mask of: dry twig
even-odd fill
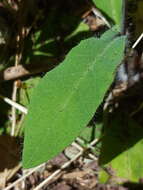
[[[51,58],[44,62],[40,63],[33,64],[33,63],[26,65],[21,65],[9,67],[6,69],[2,71],[0,71],[0,82],[2,82],[12,80],[20,79],[20,78],[29,76],[41,73],[41,72],[45,72],[49,71],[54,68],[57,64],[58,61],[57,60],[53,58],[53,59]],[[52,63],[51,65],[49,62],[49,61]]]
[[[36,167],[26,174],[24,175],[19,179],[14,182],[10,185],[4,189],[2,190],[9,190],[19,183],[26,179],[26,178],[36,171],[41,167],[45,165],[45,164],[46,163],[42,164]]]
[[[16,124],[16,111],[15,107],[12,106],[12,125],[11,132],[11,136],[14,136]],[[21,58],[21,52],[19,52],[19,45],[20,39],[20,35],[17,35],[17,46],[18,50],[15,57],[15,66],[17,67],[20,62]],[[17,81],[14,81],[13,85],[12,100],[13,101],[15,101],[16,103],[17,97],[17,92],[18,88],[17,85]]]
[[[14,107],[16,108],[14,109],[17,109],[22,112],[22,113],[27,114],[28,112],[27,108],[26,108],[23,106],[15,102],[8,98],[1,95],[0,94],[0,98],[4,100],[5,102]]]

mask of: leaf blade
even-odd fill
[[[55,156],[63,149],[72,142],[82,129],[90,120],[103,97],[106,90],[113,78],[112,73],[118,63],[122,59],[124,47],[124,37],[120,37],[110,42],[108,40],[104,40],[92,38],[81,42],[77,47],[73,48],[63,63],[55,69],[47,74],[42,80],[40,84],[35,91],[35,95],[31,101],[30,110],[25,123],[26,127],[23,156],[23,166],[26,168],[33,167]],[[101,55],[95,59],[95,52],[97,52]],[[103,73],[99,71],[106,65]],[[105,60],[108,60],[108,65],[104,64]],[[100,85],[98,85],[99,80],[100,78]],[[111,52],[112,48],[115,51]],[[33,152],[33,147],[35,148]],[[39,102],[39,99],[42,96]]]
[[[112,116],[112,122],[109,121],[109,123],[105,124],[105,133],[103,138],[100,157],[99,161],[101,165],[108,166],[114,171],[115,179],[117,178],[117,182],[118,182],[118,178],[128,181],[128,180],[132,181],[137,182],[140,177],[142,174],[143,170],[141,169],[143,160],[142,151],[143,140],[142,139],[143,135],[143,131],[142,127],[138,125],[135,121],[125,114],[119,112]]]

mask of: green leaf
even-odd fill
[[[129,118],[126,114],[121,113],[117,112],[119,113],[115,115],[112,115],[111,120],[108,124],[105,125],[105,135],[103,139],[100,157],[100,165],[108,166],[113,170],[116,177],[124,180],[138,181],[138,180],[142,175],[143,171],[142,167],[143,159],[142,151],[143,143],[142,137],[143,139],[143,131],[142,127],[138,125],[135,121]]]
[[[110,178],[110,176],[107,172],[102,169],[100,169],[98,176],[98,178],[99,182],[103,184],[103,183],[107,183]]]
[[[88,24],[86,24],[82,22],[81,22],[77,28],[69,35],[65,38],[65,41],[70,40],[70,38],[71,38],[82,32],[88,32],[89,31],[89,27],[86,25]]]
[[[112,81],[113,77],[113,71],[120,62],[123,56],[125,41],[125,37],[119,37],[115,39],[111,38],[110,31],[108,31],[104,37],[99,39],[91,38],[83,41],[76,47],[71,50],[64,62],[55,69],[50,72],[44,77],[36,88],[30,104],[28,116],[25,121],[25,135],[23,155],[23,164],[24,168],[28,168],[33,167],[54,157],[73,141],[87,124],[94,114],[100,102],[101,102],[108,87]],[[107,39],[108,34],[110,37]]]
[[[93,0],[93,1],[95,4],[97,8],[98,8],[106,15],[117,25],[119,30],[120,30],[122,17],[123,13],[122,12],[122,5],[123,1],[122,3],[123,0]]]
[[[47,56],[52,56],[52,54],[50,53],[48,53],[40,51],[36,51],[32,54],[36,55]]]

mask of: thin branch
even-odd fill
[[[58,61],[55,59],[50,59],[51,61],[51,63],[49,63],[49,58],[47,61],[40,63],[33,63],[26,65],[18,65],[17,67],[15,66],[9,67],[6,69],[2,71],[0,71],[0,82],[8,81],[11,80],[20,79],[20,78],[29,76],[41,73],[41,72],[45,72],[49,71],[54,68],[57,64]]]
[[[98,159],[96,156],[91,153],[89,153],[88,156],[95,161],[99,160]]]
[[[12,107],[12,123],[11,132],[11,136],[14,136],[16,124],[16,109],[13,105]],[[18,88],[17,85],[17,81],[14,81],[13,85],[12,100],[12,101],[16,102],[17,96],[17,92]]]
[[[22,124],[24,120],[26,112],[24,115],[24,112],[21,116],[21,117],[17,125],[16,131],[15,132],[15,136],[20,136],[20,132],[22,131],[23,125]],[[28,110],[25,108],[27,112],[28,114]]]
[[[22,166],[21,167],[21,163],[19,163],[10,173],[7,178],[6,181],[10,180],[19,170]]]
[[[15,66],[16,68],[19,64],[21,59],[21,50],[19,53],[19,45],[21,38],[20,40],[20,35],[17,35],[17,40],[16,38],[17,46],[17,52],[15,56]],[[16,108],[12,106],[12,121],[11,132],[11,136],[14,136],[16,124]],[[12,100],[13,101],[15,101],[16,103],[17,97],[17,93],[18,89],[17,85],[17,81],[14,81],[13,85]]]
[[[133,49],[137,46],[142,39],[143,37],[143,33],[142,33],[133,45],[132,48]]]
[[[35,188],[33,189],[35,190],[39,190],[48,183],[56,176],[59,174],[60,174],[61,171],[66,168],[73,162],[79,158],[84,153],[84,149],[78,144],[74,142],[74,143],[71,144],[80,150],[78,154],[72,159],[64,164],[61,168],[55,171],[55,172],[42,182]],[[90,147],[96,144],[98,140],[96,139],[92,141],[88,146],[89,147]],[[89,153],[89,157],[95,160],[97,160],[97,159],[94,154]]]
[[[36,171],[40,168],[45,165],[45,164],[46,163],[42,164],[36,167],[26,174],[24,175],[19,179],[14,182],[10,185],[4,189],[2,190],[8,190],[12,188],[16,185],[21,182],[26,178]]]
[[[28,112],[27,108],[26,108],[23,106],[15,102],[8,98],[1,95],[0,94],[0,98],[4,100],[2,101],[4,101],[10,105],[14,107],[20,111],[25,114],[29,113]]]
[[[82,151],[84,150],[82,146],[81,146],[75,142],[73,142],[72,145],[73,146],[79,150]]]
[[[35,190],[39,190],[44,186],[56,176],[59,174],[60,174],[61,171],[66,168],[73,162],[76,160],[82,155],[83,151],[80,151],[74,158],[64,164],[61,168],[57,170],[51,175],[41,183],[35,188],[33,189]]]

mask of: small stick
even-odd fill
[[[73,146],[79,150],[82,151],[84,150],[80,145],[75,142],[73,142],[72,145]]]
[[[12,188],[20,182],[22,181],[30,175],[36,171],[41,167],[45,165],[45,164],[46,163],[42,164],[36,167],[26,174],[21,177],[21,178],[17,180],[7,187],[2,190],[8,190]]]
[[[16,109],[13,105],[12,107],[12,123],[11,132],[11,136],[14,136],[16,124]],[[13,86],[12,99],[12,101],[16,102],[17,92],[18,88],[17,85],[17,81],[14,81]]]
[[[72,143],[72,145],[79,149],[80,151],[74,158],[64,164],[61,168],[57,170],[51,175],[36,187],[34,190],[39,190],[44,186],[51,180],[56,176],[59,174],[60,174],[61,171],[69,166],[70,164],[76,160],[83,154],[84,150],[81,146],[76,143]],[[96,139],[92,141],[89,145],[89,147],[90,147],[96,144],[98,140]],[[89,155],[92,159],[97,160],[97,159],[93,154],[89,153]]]
[[[16,125],[16,108],[12,106],[12,123],[11,132],[11,136],[14,136]],[[14,81],[13,85],[12,100],[15,101],[16,101],[17,97],[17,93],[18,89],[17,85],[17,81]],[[19,56],[21,55],[17,52],[15,56],[15,66],[17,67],[20,61],[21,56]],[[19,48],[20,36],[21,35],[18,35],[16,40],[17,44],[17,48]]]
[[[16,136],[20,135],[20,131],[21,132],[23,127],[22,124],[24,120],[25,116],[25,115],[26,114],[22,113],[20,120],[18,123],[15,133],[15,137]],[[21,126],[22,126],[22,127],[21,128]]]
[[[95,139],[88,145],[92,146],[96,146],[95,145],[99,140],[100,139]]]
[[[99,140],[100,139],[95,139],[89,144],[87,144],[87,147],[91,149],[95,148],[93,147]],[[78,137],[77,136],[76,141],[79,143],[84,144],[85,144],[85,141],[81,139]],[[79,144],[77,145],[81,147]],[[75,144],[75,143],[73,144],[74,146]],[[77,143],[76,143],[76,144],[77,144]]]
[[[142,33],[133,45],[132,48],[133,50],[135,48],[142,39],[143,37],[143,33]]]
[[[88,156],[95,161],[97,161],[97,157],[94,156],[96,155],[94,155],[90,153],[89,152]]]
[[[86,142],[82,139],[78,137],[77,136],[76,140],[78,143],[83,144]]]
[[[39,190],[44,186],[52,179],[59,174],[60,174],[61,171],[69,166],[72,162],[76,160],[82,155],[83,151],[80,151],[74,158],[64,164],[61,168],[57,170],[51,175],[36,187],[34,190]]]
[[[14,107],[20,111],[25,114],[29,113],[28,112],[27,108],[26,108],[23,106],[15,102],[8,98],[1,95],[0,94],[0,98],[4,100],[5,102]]]

